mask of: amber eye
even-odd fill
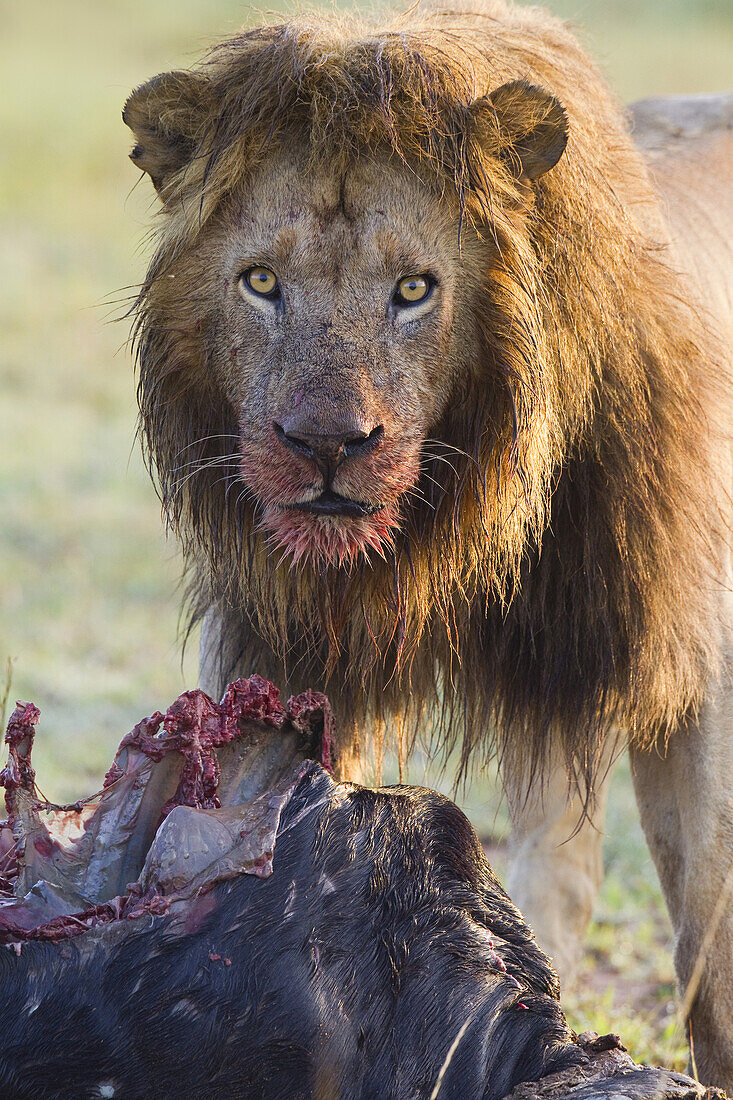
[[[414,305],[426,299],[432,290],[433,282],[428,275],[413,275],[402,279],[397,285],[394,296],[396,304],[404,306]]]
[[[258,295],[264,297],[272,298],[277,296],[279,292],[279,286],[277,278],[270,269],[260,266],[256,266],[241,274],[240,283]]]

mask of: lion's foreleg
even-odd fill
[[[585,932],[592,913],[595,897],[602,878],[602,833],[608,790],[608,762],[602,765],[589,818],[583,816],[583,798],[570,790],[566,768],[559,762],[549,769],[543,784],[535,783],[528,793],[523,777],[506,774],[504,778],[513,828],[511,847],[513,858],[508,878],[508,892],[533,930],[540,946],[549,954],[565,989],[574,981],[582,958]]]
[[[733,685],[704,707],[699,723],[674,735],[664,756],[657,752],[632,752],[634,782],[643,826],[658,871],[675,932],[675,961],[684,1011],[689,1017],[693,1063],[702,1082],[733,1090],[733,737]]]

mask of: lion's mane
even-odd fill
[[[707,396],[715,359],[669,257],[655,199],[623,114],[571,33],[551,16],[486,0],[479,10],[415,9],[386,28],[317,14],[244,31],[219,45],[171,97],[170,115],[159,118],[185,144],[187,161],[166,186],[156,253],[138,302],[137,330],[143,439],[170,522],[182,541],[192,585],[194,617],[216,601],[228,626],[224,662],[269,673],[283,660],[293,688],[316,681],[332,693],[343,720],[376,728],[391,717],[407,730],[430,707],[442,746],[461,745],[463,762],[494,747],[523,763],[541,767],[553,734],[576,773],[589,772],[609,724],[616,723],[639,745],[667,735],[698,702],[716,663],[711,604],[713,507],[709,498]],[[393,551],[347,570],[277,560],[258,528],[254,502],[222,478],[218,461],[231,447],[237,424],[207,367],[213,324],[209,306],[186,280],[186,250],[231,189],[293,134],[308,135],[312,158],[342,164],[383,146],[456,199],[463,231],[493,235],[496,261],[483,273],[485,308],[473,366],[425,450],[423,498],[408,502]],[[534,202],[528,216],[508,164],[512,135],[471,125],[470,103],[517,78],[546,88],[562,102],[570,121],[569,147],[557,166],[534,184]]]

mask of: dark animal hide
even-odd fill
[[[283,812],[278,833],[274,872],[267,880],[241,874],[191,902],[184,919],[150,915],[100,926],[59,944],[31,942],[0,952],[0,1097],[4,1100],[66,1100],[70,1097],[175,1098],[430,1097],[445,1064],[439,1098],[503,1097],[517,1084],[582,1061],[559,1007],[555,974],[490,869],[468,821],[452,803],[430,791],[407,787],[372,790],[336,784],[320,766],[311,762]]]
[[[18,704],[5,733],[9,761],[0,774],[9,818],[0,827],[0,1100],[85,1100],[89,1098],[311,1098],[323,1100],[503,1097],[511,1092],[513,1100],[584,1100],[621,1094],[628,1100],[722,1100],[686,1077],[634,1065],[616,1036],[572,1035],[558,1003],[557,978],[518,912],[499,885],[466,818],[450,800],[421,788],[400,786],[375,790],[335,782],[330,775],[335,728],[327,698],[310,690],[283,703],[274,684],[256,676],[230,684],[219,704],[200,691],[187,691],[165,712],[143,719],[122,741],[100,793],[67,807],[50,806],[38,792],[31,757],[39,711],[32,703]]]

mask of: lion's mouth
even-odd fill
[[[290,503],[284,506],[289,510],[295,510],[317,515],[336,516],[342,516],[355,518],[372,516],[386,508],[384,503],[373,504],[344,497],[330,489],[322,492],[317,498],[307,501]]]

